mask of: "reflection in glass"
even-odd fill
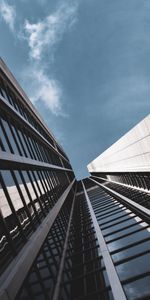
[[[143,278],[132,282],[125,285],[124,284],[124,289],[126,294],[128,298],[128,299],[133,300],[143,299],[148,300],[150,299],[150,275],[148,276]]]
[[[130,278],[149,271],[149,265],[150,257],[150,253],[148,253],[146,254],[131,260],[125,263],[123,263],[117,266],[116,269],[119,276],[120,280],[124,280],[128,278]]]

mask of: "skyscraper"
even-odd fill
[[[80,181],[77,181],[67,156],[45,124],[3,61],[1,59],[0,64],[0,185],[0,223],[0,299],[12,299],[21,300],[33,299],[37,300],[54,299],[75,300],[86,299],[113,299],[117,300],[132,299],[150,299],[150,229],[149,225],[150,213],[149,209],[150,205],[150,120],[149,116],[87,166],[91,176]]]

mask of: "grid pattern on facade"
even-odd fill
[[[60,299],[83,299],[87,300],[92,299],[105,299],[113,299],[107,275],[106,271],[101,254],[100,255],[99,247],[93,226],[89,210],[86,202],[84,194],[80,194],[82,195],[76,196],[75,207],[73,216],[73,220],[70,232],[67,250],[66,260],[63,273],[62,291]]]
[[[149,265],[150,255],[149,251],[150,239],[150,228],[149,224],[143,221],[139,216],[134,213],[127,207],[121,203],[116,198],[109,194],[99,187],[94,190],[89,191],[88,194],[99,225],[104,237],[118,275],[127,297],[127,299],[149,299],[150,293],[149,282],[150,278]]]
[[[145,191],[136,190],[131,187],[127,187],[119,185],[114,183],[108,182],[106,182],[105,185],[106,186],[113,189],[115,191],[125,196],[130,198],[130,199],[146,208],[150,209],[150,203],[149,198],[150,200],[150,194]]]
[[[68,158],[66,154],[50,132],[25,94],[3,62],[0,59],[0,195],[0,299],[13,300],[46,300],[50,299],[55,300],[120,300],[124,299],[133,300],[150,300],[150,270],[149,266],[150,256],[149,250],[150,246],[150,210],[150,172],[119,172],[109,174],[96,172],[89,178],[77,182]]]
[[[1,272],[5,269],[11,259],[15,256],[31,234],[39,225],[55,204],[68,185],[68,181],[66,177],[62,172],[58,172],[45,170],[29,170],[25,171],[15,170],[1,170],[0,175],[0,181],[1,187],[0,191],[1,213],[1,224],[0,253]]]
[[[46,216],[70,183],[75,178],[67,156],[46,128],[41,122],[38,116],[29,104],[14,87],[12,82],[8,78],[0,69],[0,104],[1,108],[0,113],[0,149],[1,153],[0,158],[0,205],[1,209],[0,216],[0,221],[1,225],[0,232],[0,273],[2,274],[13,258],[17,256],[20,250],[25,244],[33,233],[42,222]]]
[[[63,252],[64,243],[66,235],[69,217],[71,209],[72,201],[73,196],[69,195],[65,202],[64,206],[61,211],[47,237],[45,242],[24,283],[16,299],[20,300],[33,299],[80,299],[91,299],[91,297],[95,299],[113,299],[107,275],[102,257],[99,252],[99,248],[85,198],[83,194],[80,196],[76,196],[72,219],[70,224],[69,231],[68,240],[65,251],[64,263],[61,278],[61,283],[59,286],[59,290],[56,298],[53,298],[56,284],[58,279],[58,275],[60,267],[60,263]],[[69,211],[67,211],[69,206]]]
[[[73,202],[73,191],[71,191],[68,196],[55,221],[36,259],[34,262],[32,267],[19,293],[16,298],[21,300],[30,299],[52,299],[54,292],[58,274],[59,270],[62,253],[66,234],[68,223]]]
[[[150,205],[149,199],[150,195],[150,194],[148,190],[146,190],[136,187],[132,187],[128,185],[124,185],[124,184],[112,181],[107,180],[94,176],[92,176],[91,179],[100,183],[103,188],[104,186],[106,190],[110,192],[112,191],[112,193],[122,197],[122,201],[126,201],[127,199],[128,204],[128,206],[130,201],[131,206],[133,210],[137,210],[141,213],[141,217],[147,221],[148,222],[149,222],[150,214],[150,209],[149,211]],[[123,199],[123,197],[125,197],[124,200]]]
[[[10,106],[32,126],[44,137],[54,146],[56,142],[55,141],[53,137],[42,128],[41,124],[36,120],[37,116],[32,110],[31,112],[31,107],[29,107],[26,101],[22,98],[21,94],[17,91],[16,90],[12,83],[9,80],[5,74],[1,71],[0,76],[0,94],[1,98],[5,100]],[[67,158],[63,150],[60,149],[59,144],[58,147],[65,157]]]
[[[38,161],[47,163],[48,164],[52,164],[68,168],[70,168],[69,162],[64,158],[62,154],[59,154],[56,150],[43,140],[41,136],[31,128],[27,122],[23,123],[21,119],[16,117],[13,113],[8,111],[7,106],[6,106],[1,109],[0,116],[0,147],[2,151],[26,158]]]
[[[105,179],[109,181],[119,183],[124,185],[128,187],[137,188],[149,191],[150,189],[150,173],[148,172],[134,172],[114,173],[107,173],[109,174],[97,172],[92,172],[91,175],[100,179],[100,178]]]

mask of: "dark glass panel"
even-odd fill
[[[124,227],[129,226],[135,224],[137,224],[137,220],[136,222],[135,218],[131,218],[131,219],[126,220],[123,222],[109,227],[109,228],[102,230],[103,234],[103,235],[110,234],[114,231],[116,231],[122,229],[122,231]]]
[[[148,239],[148,241],[141,243],[135,246],[129,248],[123,251],[121,251],[117,253],[112,255],[112,258],[114,262],[118,262],[120,260],[125,259],[129,257],[131,257],[135,255],[137,255],[145,251],[148,251],[150,248],[150,242]]]
[[[7,140],[4,134],[4,132],[1,126],[1,122],[0,124],[0,135],[3,147],[3,150],[4,148],[6,152],[10,152],[10,148],[8,144]]]
[[[147,254],[146,254],[136,258],[124,263],[120,264],[117,266],[116,267],[117,272],[119,276],[120,280],[124,280],[138,275],[141,274],[148,272],[149,270],[150,264],[149,266],[150,258],[150,253],[149,253]]]
[[[12,133],[9,126],[7,121],[3,119],[2,118],[2,123],[5,129],[7,136],[9,140],[9,144],[10,143],[13,150],[14,155],[15,154],[18,154],[19,156],[19,152],[17,147]]]
[[[124,284],[124,289],[128,299],[133,300],[149,300],[150,298],[150,276],[148,276],[143,278],[132,282],[125,285]]]
[[[119,249],[123,247],[128,246],[133,243],[137,242],[146,238],[150,238],[150,233],[147,229],[143,229],[142,231],[135,233],[126,237],[120,239],[116,241],[112,242],[108,244],[109,251],[119,250]]]
[[[120,238],[122,236],[127,234],[131,234],[133,232],[137,230],[140,230],[144,227],[148,226],[148,224],[144,222],[141,222],[143,223],[137,224],[135,222],[134,226],[132,226],[128,228],[113,234],[105,238],[106,242],[108,242],[114,239]]]

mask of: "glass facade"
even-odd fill
[[[92,299],[101,300],[150,299],[150,213],[149,209],[150,203],[150,173],[135,172],[113,173],[91,173],[90,177],[80,181],[76,181],[69,159],[48,129],[7,68],[3,68],[4,63],[0,62],[0,196],[0,299],[31,300],[49,300],[88,300]]]

